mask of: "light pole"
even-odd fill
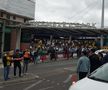
[[[102,13],[101,24],[101,28],[104,29],[104,12],[105,0],[102,0]]]
[[[102,0],[102,11],[101,24],[101,29],[104,29],[104,8],[105,4],[104,6],[105,2],[106,1]],[[101,37],[101,49],[103,46],[103,39],[104,39],[102,34]]]

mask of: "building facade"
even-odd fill
[[[0,43],[1,51],[6,51],[17,48],[20,48],[21,44],[20,42],[21,32],[21,24],[22,24],[30,20],[33,20],[35,16],[35,2],[32,0],[0,0],[0,41],[1,41]],[[3,49],[5,50],[2,50]]]

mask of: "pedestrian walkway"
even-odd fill
[[[0,85],[4,84],[8,84],[15,83],[22,82],[30,80],[38,79],[39,77],[40,76],[30,73],[29,73],[25,75],[22,76],[24,77],[17,77],[19,76],[15,77],[13,75],[13,66],[11,66],[10,75],[10,79],[8,81],[4,81],[3,78],[3,73],[0,74]],[[54,63],[55,62],[55,63],[65,61],[69,61],[65,59],[58,59],[57,61],[52,61],[48,60],[45,62],[40,64],[50,63]],[[73,61],[77,62],[76,58],[75,60],[74,58]],[[0,67],[4,67],[3,66],[1,63],[0,66]],[[33,63],[30,63],[30,65],[33,65]],[[3,70],[0,70],[0,72],[3,72]],[[69,68],[68,68],[69,70],[71,69]],[[70,60],[72,60],[71,58]],[[1,69],[2,69],[3,68],[1,68]]]
[[[22,77],[17,77],[19,76],[15,77],[11,74],[13,74],[13,63],[10,69],[10,76],[9,77],[10,79],[6,81],[4,81],[3,76],[3,68],[2,70],[3,66],[1,58],[0,61],[0,85],[7,84],[11,84],[25,81],[37,79],[40,77],[31,73],[27,73],[26,75],[22,75]]]
[[[10,76],[10,79],[6,81],[5,82],[1,76],[0,79],[0,85],[4,85],[5,83],[5,85],[8,84],[12,84],[16,83],[23,82],[31,80],[39,79],[39,76],[37,75],[31,74],[33,73],[28,73],[28,74],[21,76],[23,77],[18,77]]]

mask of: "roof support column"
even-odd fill
[[[17,36],[16,45],[16,49],[20,49],[20,45],[21,35],[21,25],[20,28],[16,30],[17,34],[16,32]]]
[[[50,37],[50,45],[52,42],[53,36],[51,34]]]
[[[3,21],[2,32],[2,37],[1,50],[1,57],[3,58],[4,49],[4,45],[5,35],[5,30],[6,24],[5,26],[5,21]]]
[[[71,42],[72,38],[72,36],[69,36],[69,42]]]

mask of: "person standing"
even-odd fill
[[[34,64],[37,64],[39,62],[37,61],[38,55],[38,50],[37,48],[34,52]]]
[[[16,49],[14,54],[13,57],[14,69],[14,76],[16,76],[16,70],[18,66],[19,72],[19,77],[21,77],[21,62],[23,59],[22,55],[20,55],[20,50],[18,49]]]
[[[4,53],[3,57],[3,61],[4,71],[4,78],[5,82],[6,80],[10,79],[9,76],[10,67],[12,58],[11,57],[9,54],[9,51],[8,53]]]
[[[90,74],[92,72],[102,65],[100,59],[99,61],[99,57],[96,53],[95,55],[95,49],[91,49],[89,54],[90,64]]]
[[[69,59],[69,47],[66,43],[66,46],[64,46],[64,51],[63,49],[64,53],[64,59],[65,57],[68,61]]]
[[[79,80],[80,80],[87,76],[87,75],[90,71],[90,61],[88,57],[87,58],[87,53],[88,52],[84,51],[82,52],[82,56],[79,58],[77,66],[77,72]]]
[[[108,63],[108,52],[106,52],[106,54],[103,58],[102,64]]]
[[[99,59],[101,63],[102,66],[103,64],[103,55],[100,51],[98,54]]]
[[[43,62],[45,62],[46,58],[46,53],[45,48],[41,48],[40,53],[40,60]]]
[[[51,46],[48,51],[48,52],[50,55],[50,59],[52,62],[53,58],[56,62],[57,57],[56,59],[56,51],[54,47],[55,46]]]
[[[23,68],[23,74],[26,74],[28,70],[28,65],[30,61],[30,52],[27,48],[25,52],[24,51],[24,55],[23,58],[24,56]]]

